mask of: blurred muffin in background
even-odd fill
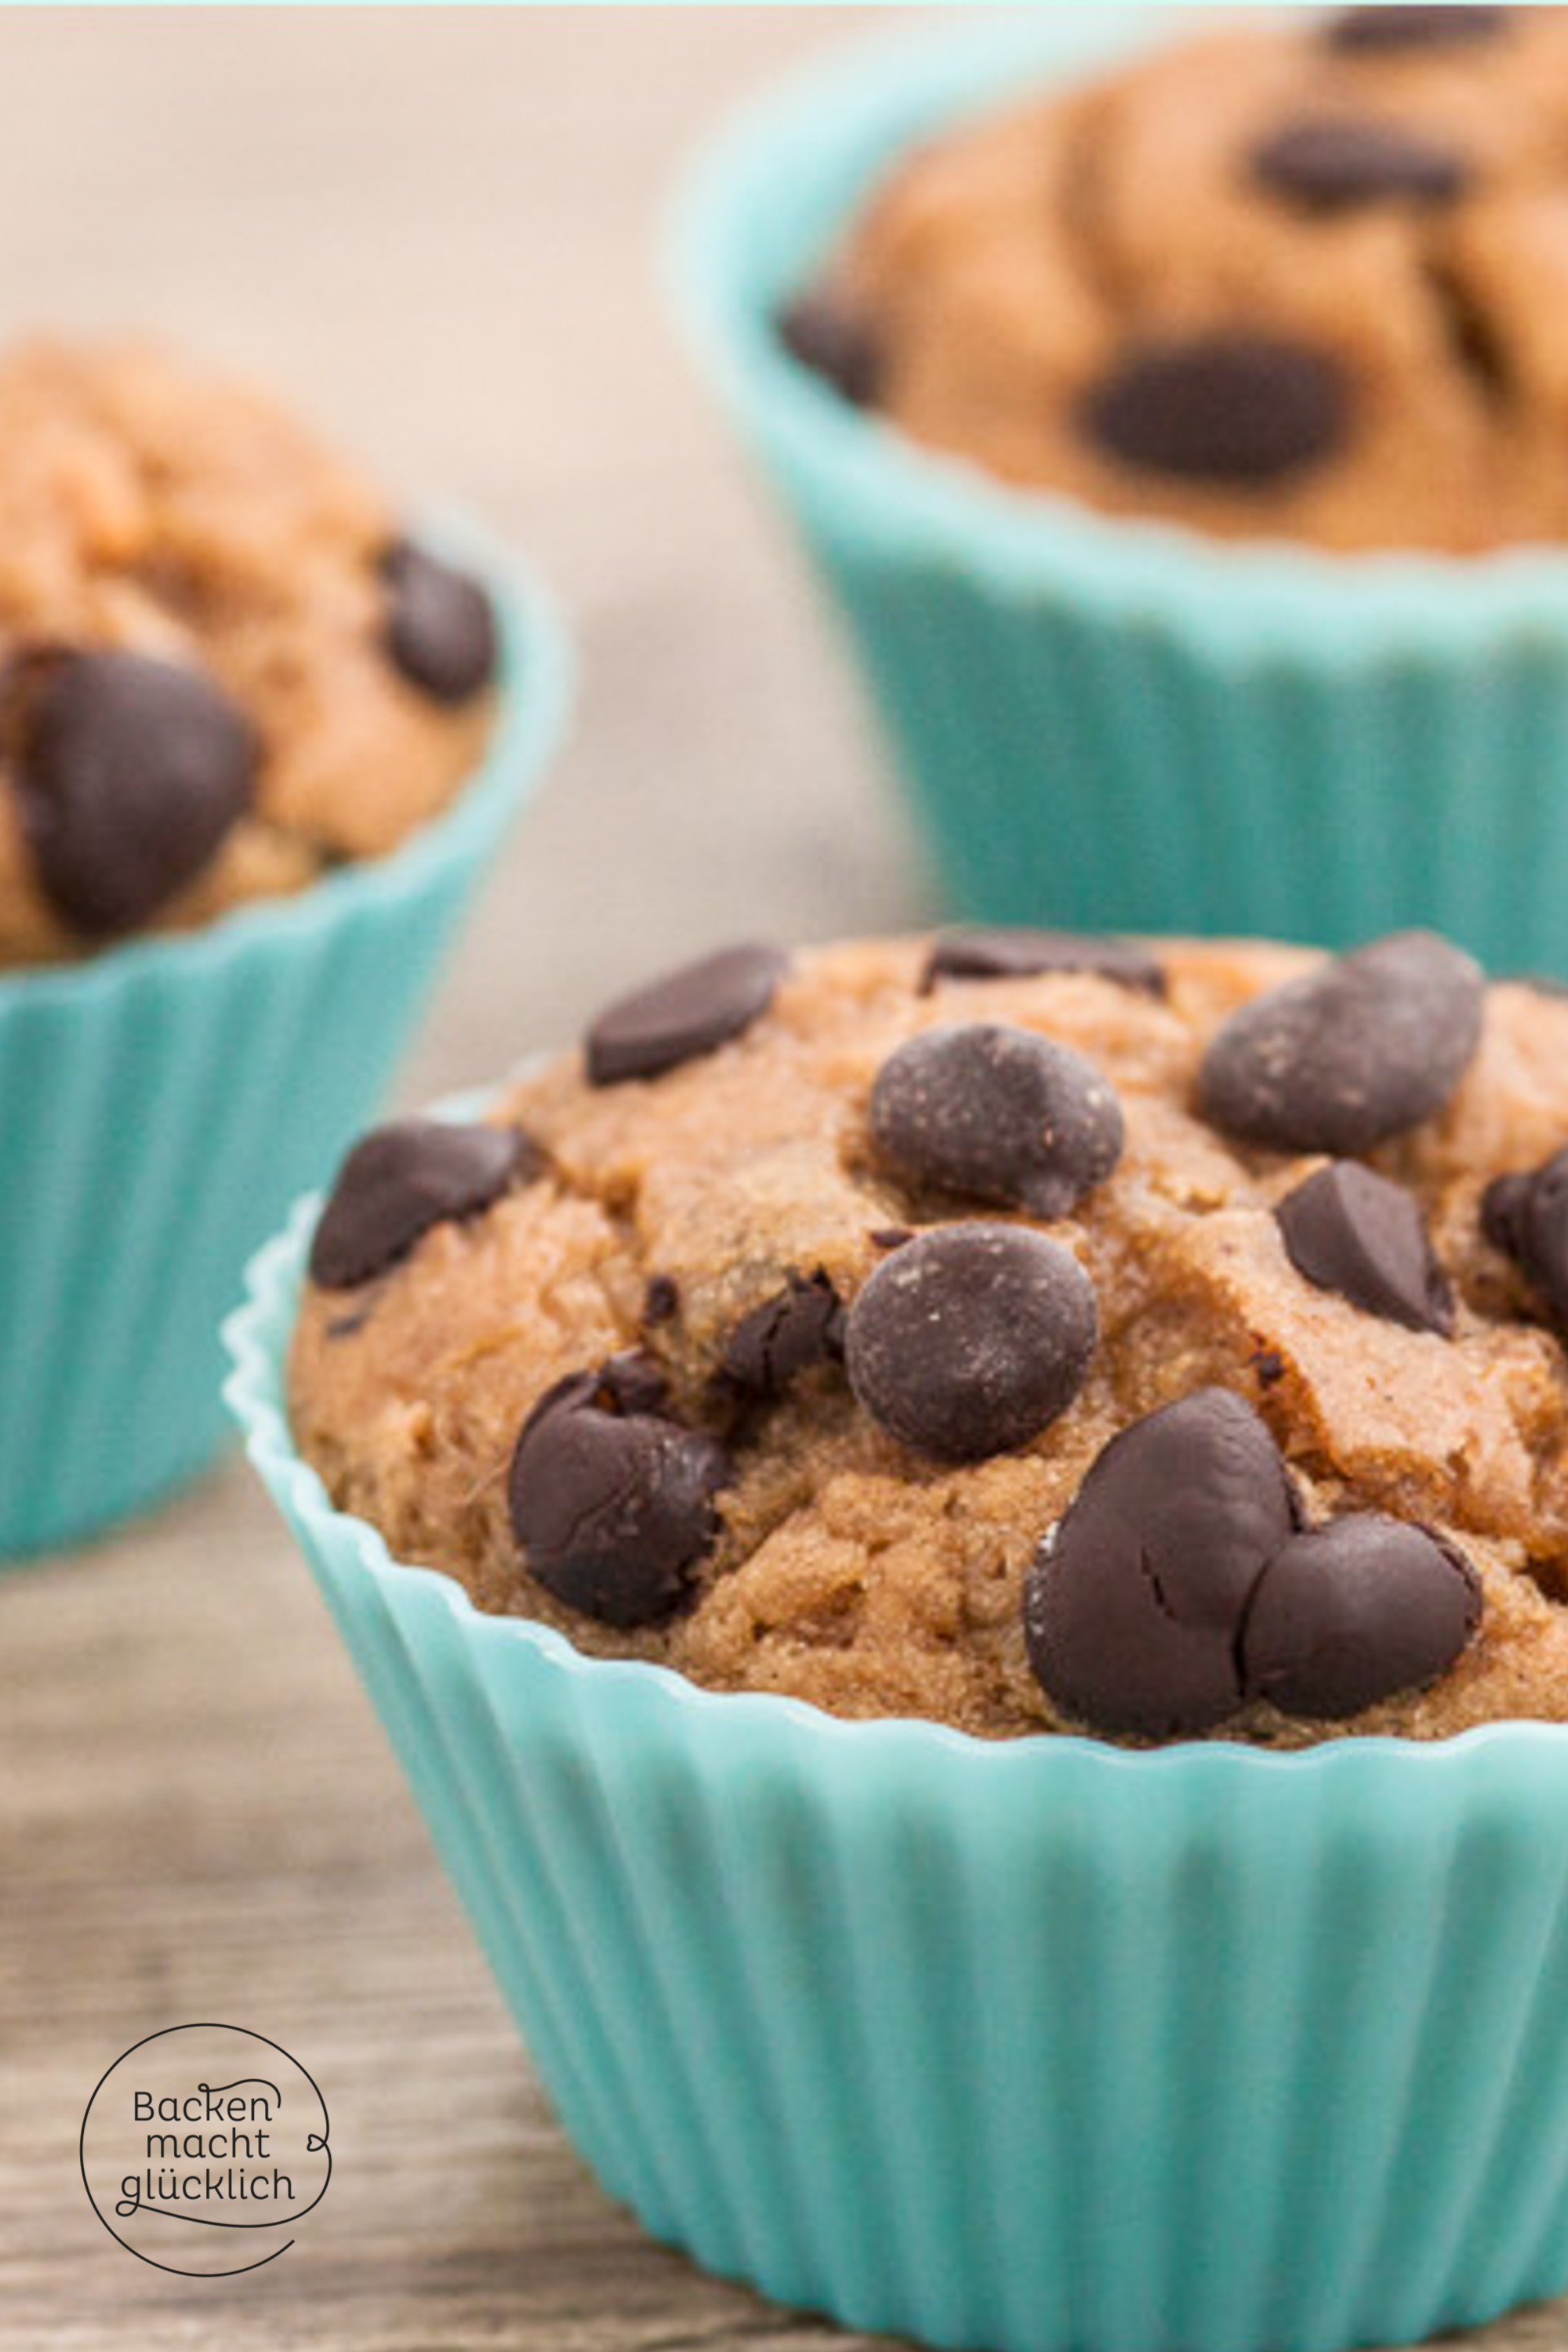
[[[319,1180],[379,1103],[465,910],[556,739],[565,698],[565,657],[549,606],[522,573],[462,524],[448,525],[439,550],[421,544],[384,495],[268,400],[150,346],[38,341],[0,361],[0,1559],[53,1549],[150,1505],[207,1462],[223,1433],[216,1330],[249,1248],[300,1188]]]
[[[189,928],[255,898],[295,891],[346,860],[382,856],[448,803],[472,768],[491,725],[498,632],[487,592],[409,539],[384,494],[280,408],[153,345],[34,342],[0,360],[0,964],[70,958],[137,930]]]
[[[701,351],[840,611],[928,845],[939,903],[970,919],[1144,932],[1237,933],[1346,945],[1389,929],[1433,925],[1500,969],[1568,970],[1561,916],[1568,862],[1568,346],[1558,323],[1568,278],[1568,10],[1400,5],[1331,16],[1281,7],[1215,31],[1163,10],[1034,10],[890,34],[814,69],[740,120],[694,173],[680,220],[680,278]]]
[[[1568,278],[1568,10],[1400,6],[1223,29],[962,128],[912,155],[884,182],[823,273],[785,315],[784,334],[799,355],[926,446],[973,459],[1005,480],[1067,491],[1110,511],[1152,514],[1226,535],[1272,532],[1337,548],[1422,546],[1462,551],[1568,534],[1568,346],[1560,325]]]

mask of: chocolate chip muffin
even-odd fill
[[[974,462],[1009,482],[1062,491],[1111,511],[1156,515],[1223,535],[1276,534],[1342,550],[1400,546],[1463,551],[1568,534],[1568,344],[1559,324],[1568,287],[1568,10],[1394,5],[1215,31],[946,136],[910,157],[780,324],[795,355],[921,443]]]
[[[1495,983],[1435,935],[1396,934],[1339,959],[1257,943],[1138,945],[1053,933],[990,931],[784,954],[755,944],[716,954],[609,1008],[575,1054],[522,1077],[477,1123],[406,1122],[374,1132],[349,1155],[319,1223],[290,1365],[295,1438],[339,1505],[377,1524],[395,1554],[458,1577],[481,1609],[544,1619],[589,1653],[656,1659],[713,1688],[786,1693],[847,1717],[917,1716],[993,1738],[1072,1729],[1133,1743],[1208,1736],[1292,1748],[1352,1731],[1434,1738],[1498,1717],[1568,1720],[1568,1000],[1533,982]]]
[[[152,347],[30,343],[0,360],[0,966],[71,958],[140,930],[191,928],[255,898],[297,891],[342,862],[379,856],[446,805],[470,772],[489,729],[497,631],[485,591],[411,539],[377,490],[268,401]]]

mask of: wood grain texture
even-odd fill
[[[565,597],[584,649],[584,689],[576,741],[490,890],[403,1086],[408,1102],[492,1075],[663,959],[744,929],[816,937],[920,919],[920,877],[830,641],[681,356],[661,305],[653,246],[679,156],[730,99],[868,19],[868,10],[453,10],[0,13],[0,156],[7,323],[153,325],[276,382],[408,488],[473,506],[532,552]],[[685,2352],[765,2340],[774,2352],[864,2345],[709,2278],[648,2240],[595,2188],[556,2130],[308,1579],[248,1475],[234,1464],[163,1517],[91,1551],[0,1580],[0,2352]],[[283,2263],[248,2280],[176,2279],[139,2266],[107,2240],[82,2195],[76,2148],[84,2103],[102,2069],[142,2035],[201,2015],[248,2023],[300,2054],[328,2093],[336,2166],[330,2198]],[[1489,2352],[1556,2352],[1568,2343],[1568,2306],[1513,2317],[1469,2341]]]

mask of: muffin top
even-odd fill
[[[496,626],[484,590],[410,541],[381,495],[289,417],[247,389],[208,377],[155,347],[34,342],[0,359],[0,966],[71,958],[142,929],[194,927],[249,898],[297,890],[342,861],[382,855],[444,806],[468,774],[490,724]]]
[[[845,1717],[915,1716],[991,1738],[1072,1729],[1133,1744],[1205,1736],[1291,1748],[1351,1732],[1437,1738],[1493,1718],[1568,1719],[1568,1001],[1545,983],[1495,983],[1435,936],[1404,933],[1340,958],[1260,943],[1124,943],[1040,932],[976,932],[784,954],[757,944],[721,951],[608,1008],[578,1052],[522,1076],[478,1123],[400,1122],[351,1153],[317,1228],[289,1370],[294,1434],[337,1504],[377,1524],[395,1554],[458,1577],[480,1608],[544,1619],[590,1654],[652,1658],[716,1689],[787,1693]]]
[[[1009,482],[1057,489],[1110,511],[1158,516],[1215,534],[1289,536],[1335,549],[1408,547],[1466,551],[1568,533],[1568,10],[1394,5],[1221,30],[1152,54],[1100,81],[1063,90],[962,129],[910,156],[781,324],[795,354],[922,443],[974,461]]]

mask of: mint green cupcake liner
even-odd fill
[[[1133,1754],[1072,1738],[989,1744],[915,1721],[846,1723],[784,1698],[710,1694],[653,1664],[589,1660],[542,1625],[478,1613],[452,1579],[394,1560],[372,1527],[337,1511],[289,1442],[282,1373],[314,1209],[309,1202],[251,1266],[247,1303],[228,1322],[229,1398],[254,1461],[309,1560],[566,2128],[609,2192],[710,2269],[843,2321],[970,2352],[1310,2352],[1410,2340],[1568,2287],[1568,1730],[1520,1723],[1429,1746],[1367,1739],[1285,1757],[1218,1744]]]
[[[83,1538],[158,1501],[205,1466],[225,1438],[218,1328],[247,1256],[305,1184],[319,1182],[378,1107],[469,898],[559,737],[569,688],[563,638],[542,593],[462,533],[456,545],[483,570],[497,599],[503,644],[499,729],[482,766],[449,809],[386,858],[342,868],[296,898],[250,905],[196,934],[145,940],[77,965],[0,975],[0,1559],[31,1555]]]
[[[1341,945],[1404,924],[1434,924],[1500,968],[1568,969],[1568,551],[1537,547],[1480,557],[1335,555],[1281,541],[1234,544],[1003,486],[854,409],[784,352],[772,324],[894,162],[931,135],[1018,90],[1095,71],[1162,16],[1084,9],[875,38],[810,69],[741,118],[694,168],[678,207],[672,250],[675,291],[703,362],[843,619],[952,910],[974,918],[1137,930],[1252,932]]]

